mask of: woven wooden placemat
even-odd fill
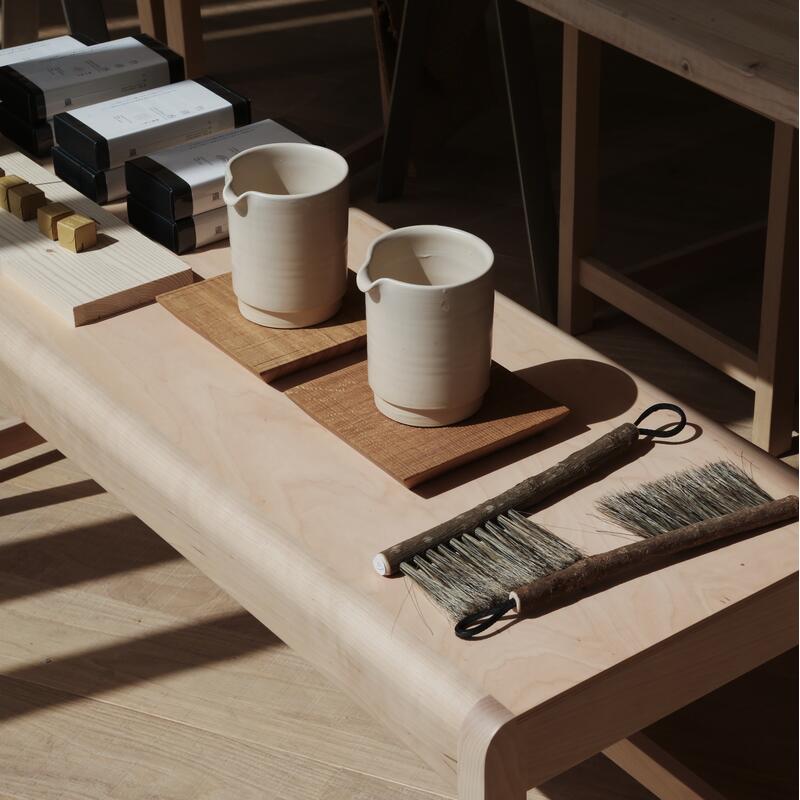
[[[366,321],[363,295],[356,286],[354,273],[350,273],[348,287],[341,310],[331,319],[312,327],[297,329],[278,329],[261,326],[246,319],[240,314],[232,287],[231,274],[227,273],[158,296],[157,301],[188,326],[249,370],[269,383],[279,377],[364,347],[366,343]]]
[[[495,363],[492,368],[490,389],[479,412],[461,423],[440,428],[416,428],[400,424],[382,415],[375,406],[368,382],[366,361],[362,361],[288,389],[285,393],[311,417],[407,487],[412,487],[461,465],[526,438],[555,424],[570,412],[567,407],[547,397],[518,376]]]

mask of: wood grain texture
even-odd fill
[[[19,175],[43,190],[50,202],[62,202],[81,214],[97,221],[99,230],[98,243],[94,248],[79,254],[69,252],[42,235],[35,221],[24,222],[8,213],[0,213],[0,272],[10,278],[72,325],[79,326],[154,300],[157,294],[190,283],[192,278],[189,267],[166,249],[151,241],[23,155],[14,153],[0,156],[0,165],[7,173]]]
[[[0,690],[0,799],[8,800],[6,779],[13,776],[14,800],[43,800],[73,787],[82,800],[94,782],[96,800],[106,800],[105,787],[117,786],[116,800],[153,800],[152,780],[131,781],[129,763],[150,777],[159,769],[158,797],[186,799],[193,771],[207,774],[207,785],[226,781],[220,798],[248,797],[254,785],[269,787],[264,800],[310,800],[317,785],[307,779],[285,780],[286,773],[307,771],[347,786],[350,800],[424,800],[452,796],[454,789],[370,716],[273,635],[107,493],[66,500],[64,488],[85,482],[88,476],[66,458],[44,465],[41,458],[53,452],[47,444],[0,461],[0,642],[0,672],[7,676]],[[528,797],[577,800],[648,800],[651,796],[600,755]],[[109,719],[132,720],[125,728],[126,759],[120,759],[117,738],[107,749],[96,728],[103,714]],[[241,774],[234,774],[217,760],[239,741],[248,753],[258,754]],[[188,733],[195,733],[194,744],[187,750]],[[27,509],[8,513],[33,498]],[[60,495],[61,503],[45,503]]]
[[[797,37],[798,11],[796,3],[752,2],[748,0],[708,0],[700,4],[689,0],[522,0],[526,5],[659,66],[772,119],[797,127],[798,101],[797,67],[798,63]]]
[[[230,277],[228,273],[158,296],[157,301],[188,326],[253,373],[268,382],[299,370],[366,346],[366,321],[363,295],[355,285],[355,274],[351,273],[341,311],[330,320],[312,327],[297,329],[275,329],[259,325],[244,318],[239,311]]]
[[[570,412],[564,405],[552,400],[496,363],[492,366],[489,389],[480,410],[474,416],[455,425],[431,428],[412,427],[390,420],[377,410],[368,382],[366,360],[287,389],[287,396],[314,419],[405,486],[412,487],[441,474],[547,429],[564,418]]]
[[[461,642],[453,637],[449,620],[404,581],[379,579],[369,567],[373,553],[450,517],[558,461],[653,403],[672,399],[504,297],[496,298],[493,351],[499,364],[571,407],[570,417],[516,454],[518,460],[444,476],[428,496],[411,492],[318,426],[282,393],[260,381],[203,341],[157,304],[77,330],[69,329],[6,278],[0,278],[0,405],[31,424],[294,649],[390,729],[452,785],[459,771],[458,746],[469,711],[487,696],[532,725],[518,730],[526,745],[519,761],[524,780],[535,782],[563,770],[781,652],[798,633],[791,625],[796,608],[797,525],[791,524],[669,566],[542,617],[512,626],[486,642]],[[743,465],[773,497],[794,491],[796,472],[689,408],[694,433],[678,444],[656,444],[602,479],[582,486],[537,514],[537,521],[594,553],[619,545],[619,533],[599,528],[591,513],[600,495],[663,476],[689,464],[729,458]],[[387,227],[354,210],[351,214],[350,266],[361,264],[370,242]],[[191,265],[203,276],[228,271],[225,248],[192,254]]]

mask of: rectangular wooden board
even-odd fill
[[[0,157],[0,165],[7,174],[16,174],[42,189],[50,202],[61,202],[98,222],[98,241],[95,247],[80,253],[71,252],[43,235],[39,229],[36,219],[24,222],[5,211],[0,211],[0,273],[9,277],[71,324],[77,326],[153,301],[158,294],[191,283],[192,270],[175,255],[153,242],[22,154],[11,153]]]
[[[328,321],[308,328],[294,329],[278,329],[262,326],[245,319],[240,313],[232,287],[231,274],[227,273],[159,296],[157,301],[193,330],[227,354],[247,369],[268,382],[277,378],[363,347],[366,343],[365,309],[363,296],[356,286],[354,273],[349,274],[348,288],[340,312]]]
[[[491,385],[480,411],[472,417],[458,424],[437,428],[417,428],[403,425],[387,418],[376,409],[367,378],[367,362],[363,361],[288,389],[286,394],[309,415],[394,478],[410,488],[454,468],[531,436],[557,423],[570,412],[567,407],[550,399],[521,378],[497,364],[492,364]]]

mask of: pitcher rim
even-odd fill
[[[377,237],[371,242],[363,263],[357,272],[357,277],[363,273],[367,275],[370,285],[370,289],[379,283],[385,282],[403,286],[411,286],[424,291],[433,291],[450,290],[467,286],[482,279],[494,269],[495,255],[493,249],[482,239],[476,235],[464,230],[450,226],[431,224],[419,224],[389,230]],[[443,232],[443,231],[472,241],[483,254],[488,257],[486,267],[477,274],[467,280],[451,283],[442,283],[431,285],[413,283],[395,278],[382,276],[374,279],[369,276],[368,269],[375,247],[385,240],[396,236],[401,233]],[[363,282],[358,281],[360,289]],[[365,292],[370,290],[361,288]]]
[[[223,189],[223,198],[227,205],[234,205],[249,195],[256,195],[279,201],[289,201],[306,199],[323,195],[341,186],[349,178],[349,165],[344,157],[339,153],[329,148],[305,142],[273,142],[251,147],[238,153],[228,160],[226,167],[226,177]],[[343,169],[343,173],[339,179],[325,188],[305,193],[277,194],[254,189],[248,189],[229,201],[228,199],[232,194],[231,184],[233,179],[231,165],[244,156],[257,151],[281,149],[281,148],[312,150],[325,153],[327,157],[332,155]]]

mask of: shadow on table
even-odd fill
[[[430,498],[455,487],[478,478],[585,433],[590,424],[616,418],[633,406],[639,394],[636,385],[629,375],[617,367],[588,359],[563,359],[532,366],[516,371],[515,375],[570,409],[570,414],[561,422],[537,435],[474,461],[416,487],[413,491],[425,498]],[[648,442],[634,448],[633,457],[638,457],[648,449]],[[615,467],[625,462],[621,460]]]

